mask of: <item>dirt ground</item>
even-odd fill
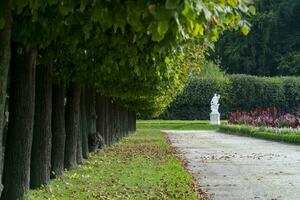
[[[212,199],[219,200],[293,200],[300,200],[300,146],[268,141],[252,138],[228,135],[211,131],[163,131],[168,135],[173,146],[177,148],[180,157],[186,161],[188,170],[200,184],[203,190],[209,193]]]

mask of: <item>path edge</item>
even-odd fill
[[[188,163],[184,158],[180,157],[179,151],[178,148],[173,146],[171,141],[168,135],[168,132],[166,131],[160,131],[164,136],[167,143],[170,147],[173,155],[180,162],[183,169],[185,171],[192,177],[191,189],[196,193],[199,200],[212,200],[212,198],[210,198],[210,196],[207,192],[203,190],[200,184],[196,179],[189,171],[187,168]]]

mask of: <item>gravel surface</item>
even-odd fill
[[[228,135],[211,131],[162,131],[167,133],[173,146],[178,149],[179,156],[187,162],[187,169],[199,183],[204,191],[208,192],[212,199],[219,200],[259,200],[263,199],[270,200],[300,200],[300,146],[262,140],[253,138]]]

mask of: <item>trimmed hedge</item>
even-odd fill
[[[258,130],[253,127],[237,125],[221,125],[218,131],[224,133],[235,135],[253,137],[263,139],[276,141],[290,143],[296,144],[300,144],[300,133],[285,133],[287,132],[281,133],[276,133],[271,131],[263,130]]]
[[[229,90],[228,86],[227,79],[221,78],[216,79],[206,78],[202,78],[198,79],[193,77],[184,89],[182,94],[178,95],[175,100],[171,103],[167,109],[160,117],[164,119],[188,119],[186,120],[195,119],[207,119],[210,112],[210,103],[212,96],[213,98],[214,93],[227,94]],[[222,95],[220,102],[222,106],[220,108],[221,113],[223,113],[229,109],[225,106],[228,104],[226,96]]]
[[[158,118],[167,119],[185,119],[189,120],[198,119],[209,119],[210,107],[210,102],[215,92],[221,94],[220,107],[221,118],[227,118],[228,112],[237,111],[248,111],[257,108],[276,107],[283,113],[294,113],[300,110],[300,78],[294,77],[261,77],[246,75],[229,75],[222,78],[207,78],[203,77],[199,78],[192,78],[185,88],[182,94],[179,94],[173,102],[169,106],[165,112]]]

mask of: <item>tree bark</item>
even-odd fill
[[[11,55],[11,26],[12,22],[11,11],[11,2],[10,0],[6,0],[4,4],[4,17],[6,21],[6,23],[4,27],[0,32],[0,196],[3,189],[2,180],[2,174],[4,162],[4,147],[2,144],[6,143],[3,141],[4,137],[4,127],[6,126],[7,122],[5,115],[5,110],[7,91],[8,74],[10,65]]]
[[[84,86],[83,89],[81,93],[80,107],[81,113],[81,127],[82,145],[82,154],[83,158],[87,159],[89,157],[88,142],[88,137],[87,120],[87,112],[86,107],[87,109],[86,100],[86,90]]]
[[[96,110],[97,114],[96,127],[97,131],[101,136],[103,139],[104,144],[106,144],[105,126],[105,97],[104,97],[99,94],[97,94],[96,97]]]
[[[65,143],[66,136],[65,125],[65,107],[64,103],[65,97],[65,85],[64,81],[61,81],[60,83],[56,85],[56,84],[52,86],[53,91],[52,100],[53,98],[52,111],[52,137],[51,170],[51,177],[54,178],[63,174],[64,170],[64,165]]]
[[[94,152],[99,146],[100,145],[101,147],[101,141],[98,140],[100,139],[96,139],[99,137],[99,132],[97,132],[96,123],[97,118],[98,120],[98,116],[96,113],[96,93],[95,88],[91,87],[86,89],[86,102],[87,116],[87,120],[88,140],[88,146],[89,152]]]
[[[120,123],[119,121],[120,125],[120,137],[123,138],[125,134],[124,133],[124,111],[123,106],[120,106],[119,110],[120,116]]]
[[[111,143],[110,138],[110,133],[111,135],[110,128],[111,124],[110,123],[110,98],[106,97],[105,98],[105,119],[104,117],[105,121],[105,128],[104,132],[105,136],[106,145],[110,146]]]
[[[4,166],[4,189],[1,199],[18,199],[29,189],[30,173],[31,149],[33,132],[34,112],[35,90],[35,66],[37,51],[31,47],[27,47],[22,55],[18,55],[17,46],[13,48],[11,74],[10,97],[10,104],[9,108],[10,110],[8,130],[6,145],[5,161]]]
[[[73,168],[77,166],[77,143],[80,130],[80,95],[81,87],[79,83],[78,82],[75,82],[71,83],[69,88],[67,92],[66,116],[65,121],[66,119],[66,133],[65,154],[65,158],[64,165],[65,163],[65,168],[69,169]]]
[[[115,106],[116,114],[115,119],[116,117],[116,134],[117,140],[120,140],[121,139],[120,130],[120,114],[119,109],[120,111],[120,107],[117,103]]]
[[[83,162],[83,135],[82,128],[83,130],[82,123],[82,110],[81,105],[82,96],[84,95],[84,91],[82,86],[81,84],[80,90],[81,90],[79,98],[79,129],[80,130],[76,131],[78,135],[77,138],[77,153],[76,158],[77,164],[82,164]]]
[[[136,117],[136,112],[134,110],[134,128],[133,129],[135,133],[136,130],[136,120],[137,122]]]
[[[38,65],[36,69],[36,86],[35,109],[34,124],[31,157],[30,185],[30,187],[34,189],[42,185],[48,184],[50,180],[51,158],[51,148],[52,132],[51,128],[52,106],[52,60],[49,56],[48,52],[45,52],[46,59],[49,59],[46,64]]]
[[[112,99],[110,101],[110,114],[109,118],[110,122],[110,138],[111,144],[114,144],[115,142],[115,123],[114,125],[115,116],[114,111],[115,113],[114,103]]]

